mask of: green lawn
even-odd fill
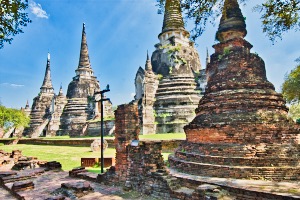
[[[80,147],[62,146],[40,145],[34,145],[18,144],[16,145],[6,145],[0,146],[0,149],[5,151],[10,152],[17,149],[22,150],[22,154],[25,156],[32,156],[36,157],[40,160],[53,161],[59,161],[62,165],[62,169],[67,171],[80,166],[80,161],[82,157],[101,157],[100,152],[92,152],[90,147]],[[109,148],[104,151],[104,156],[111,157],[115,157],[115,149]],[[89,171],[98,172],[101,170],[98,168],[89,168]],[[163,153],[165,161],[170,153]]]
[[[88,147],[79,147],[61,146],[39,145],[32,145],[18,144],[16,145],[10,145],[0,146],[0,150],[1,149],[7,152],[10,152],[17,149],[22,150],[22,154],[25,156],[34,156],[38,158],[40,160],[53,161],[57,161],[61,163],[62,165],[63,170],[70,170],[76,167],[80,167],[80,159],[83,157],[101,157],[100,152],[92,152],[90,148]],[[109,148],[104,151],[104,156],[114,157],[115,155],[115,149],[111,148]]]
[[[166,134],[159,134],[143,135],[139,135],[140,140],[141,139],[158,140],[164,140],[181,139],[186,139],[186,137],[184,133],[170,133]],[[55,140],[67,140],[65,139],[71,140],[82,139],[86,138],[93,139],[99,139],[100,137],[101,136],[95,137],[90,137],[88,136],[75,138],[71,138],[68,136],[55,136],[53,137],[41,137],[38,139]],[[106,136],[103,138],[109,139],[115,137],[110,136]]]

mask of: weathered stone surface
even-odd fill
[[[30,180],[25,180],[27,181],[14,182],[12,187],[12,191],[16,192],[26,190],[33,189],[34,187],[34,183]]]
[[[299,180],[300,175],[299,160],[299,133],[300,127],[287,118],[287,108],[281,94],[276,93],[273,85],[267,80],[264,62],[258,55],[250,53],[252,45],[242,38],[246,35],[243,17],[236,1],[225,1],[223,14],[217,36],[220,43],[214,45],[215,51],[206,70],[208,81],[205,93],[196,110],[197,115],[188,126],[184,126],[187,138],[177,150],[174,156],[169,157],[170,166],[185,172],[197,175],[230,178],[264,179],[280,181],[287,180]]]
[[[29,114],[30,120],[29,127],[24,130],[23,135],[33,137],[31,138],[36,138],[40,136],[55,136],[59,128],[60,122],[60,117],[63,111],[64,107],[66,103],[66,97],[63,95],[62,88],[60,88],[59,94],[55,96],[54,90],[52,86],[50,70],[50,53],[48,56],[46,70],[44,79],[42,87],[40,88],[40,92],[37,97],[34,98],[31,110],[29,108],[28,101],[24,111],[25,113]],[[20,134],[15,131],[15,135],[16,134],[20,136]],[[22,130],[17,130],[20,132]]]
[[[98,139],[94,140],[91,144],[91,150],[94,152],[99,151],[97,152],[101,151],[101,139]],[[103,143],[103,150],[107,150],[106,149],[108,146],[108,144],[106,140],[104,138]]]
[[[125,104],[118,106],[117,110],[115,111],[116,121],[115,137],[116,157],[116,161],[115,170],[117,174],[120,181],[125,181],[127,176],[127,171],[129,162],[127,158],[127,154],[126,152],[128,151],[127,146],[130,145],[131,141],[134,140],[139,140],[139,120],[137,102],[132,102],[129,104]]]
[[[189,39],[189,32],[185,30],[180,7],[180,2],[177,0],[168,0],[166,3],[163,27],[161,32],[158,37],[160,42],[155,45],[156,49],[152,54],[151,61],[147,59],[145,70],[140,67],[136,75],[135,83],[136,87],[136,94],[135,99],[139,101],[139,109],[142,126],[142,133],[145,134],[183,132],[183,128],[188,122],[192,120],[195,115],[195,111],[201,96],[201,89],[203,89],[206,81],[204,74],[200,74],[201,65],[198,53],[193,44]]]
[[[94,99],[93,101],[94,92],[100,90],[100,86],[99,82],[96,78],[90,64],[85,29],[85,25],[83,25],[82,37],[80,55],[78,67],[75,71],[76,75],[70,83],[68,87],[67,96],[68,101],[61,116],[60,135],[66,135],[75,136],[84,135],[87,126],[86,121],[93,118],[94,105]]]

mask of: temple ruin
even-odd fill
[[[141,131],[143,134],[166,133],[176,133],[183,132],[183,126],[193,119],[195,115],[195,110],[201,97],[201,89],[203,91],[206,80],[205,75],[201,69],[201,65],[198,53],[194,47],[194,43],[189,38],[190,34],[185,29],[181,11],[180,2],[177,0],[166,0],[164,19],[161,33],[158,36],[160,42],[154,46],[156,48],[151,57],[151,63],[147,55],[146,67],[144,69],[140,67],[137,71],[135,81],[136,93],[135,100],[139,101],[139,110],[142,127]]]
[[[207,87],[196,111],[197,115],[184,129],[186,134],[186,139],[177,150],[174,156],[169,157],[170,168],[189,174],[214,177],[245,179],[257,179],[281,181],[286,180],[299,180],[300,175],[299,158],[299,126],[287,117],[288,109],[281,94],[275,92],[274,85],[267,80],[264,61],[256,54],[250,52],[252,45],[244,39],[247,33],[245,21],[238,4],[237,0],[225,0],[222,16],[216,38],[220,42],[214,45],[215,53],[211,55],[211,61],[208,65],[206,71],[208,80]]]
[[[94,112],[95,108],[93,96],[95,91],[100,91],[100,86],[99,82],[95,76],[92,68],[91,67],[88,51],[87,38],[86,40],[85,24],[83,24],[81,45],[79,63],[77,68],[75,71],[76,75],[73,79],[69,84],[67,94],[68,103],[66,105],[63,113],[61,117],[60,135],[69,135],[67,134],[82,135],[84,132],[84,126],[87,126],[86,121],[93,118],[95,114]]]
[[[34,98],[31,110],[26,107],[26,112],[30,114],[30,120],[29,128],[25,129],[24,135],[34,138],[41,136],[48,136],[63,135],[78,136],[85,135],[89,129],[89,120],[96,119],[99,121],[101,108],[99,104],[96,100],[94,94],[95,91],[100,91],[100,85],[91,67],[88,51],[85,28],[85,24],[83,24],[81,45],[79,61],[78,67],[75,71],[76,75],[70,83],[68,88],[66,97],[63,92],[61,87],[57,96],[55,93],[52,84],[50,66],[50,54],[48,54],[46,69],[44,80],[38,96]],[[112,105],[111,101],[106,101],[104,104],[104,116],[113,116]],[[99,123],[95,122],[92,122],[91,131],[93,135],[96,130],[99,136],[100,132]],[[115,123],[111,122],[106,125],[108,130],[107,132],[113,128],[114,124]]]

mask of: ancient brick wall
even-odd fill
[[[120,181],[125,181],[127,176],[127,171],[129,163],[128,158],[128,146],[132,140],[139,140],[139,133],[140,129],[139,124],[138,107],[136,102],[130,102],[132,103],[120,105],[115,112],[115,136],[116,158],[116,163],[115,167],[117,176],[118,176]]]

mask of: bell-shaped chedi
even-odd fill
[[[96,90],[100,90],[100,86],[99,82],[94,75],[90,62],[88,51],[87,39],[86,38],[85,24],[83,24],[81,44],[79,62],[77,69],[75,70],[76,74],[72,81],[68,85],[67,95],[68,102],[64,108],[63,114],[61,115],[60,134],[67,134],[77,136],[81,134],[86,125],[86,121],[92,118],[94,113],[94,106],[93,95]]]
[[[156,74],[160,74],[164,77],[172,76],[173,77],[177,76],[180,77],[193,77],[193,72],[197,72],[201,69],[201,65],[198,53],[194,46],[193,42],[189,40],[190,33],[185,29],[181,11],[180,0],[166,0],[164,18],[163,22],[162,31],[158,36],[160,42],[155,45],[156,49],[153,53],[151,59],[153,70]]]
[[[208,81],[205,93],[196,110],[196,116],[189,125],[185,126],[186,140],[176,152],[174,156],[169,157],[171,167],[187,173],[198,175],[229,178],[243,178],[277,180],[300,180],[299,153],[299,141],[300,127],[287,118],[288,109],[281,94],[275,92],[274,87],[267,79],[264,61],[257,54],[249,53],[252,45],[244,39],[247,32],[243,15],[236,0],[225,0],[221,22],[215,38],[220,42],[213,46],[215,51],[206,70]]]
[[[156,133],[182,132],[185,125],[194,118],[196,108],[200,99],[200,92],[197,88],[197,82],[199,71],[201,67],[199,56],[197,51],[194,47],[193,43],[189,38],[189,32],[185,30],[179,0],[166,0],[164,18],[162,31],[158,36],[160,42],[155,45],[156,49],[153,53],[151,58],[152,70],[158,77],[160,80],[155,95],[156,100],[154,104],[156,128]]]

